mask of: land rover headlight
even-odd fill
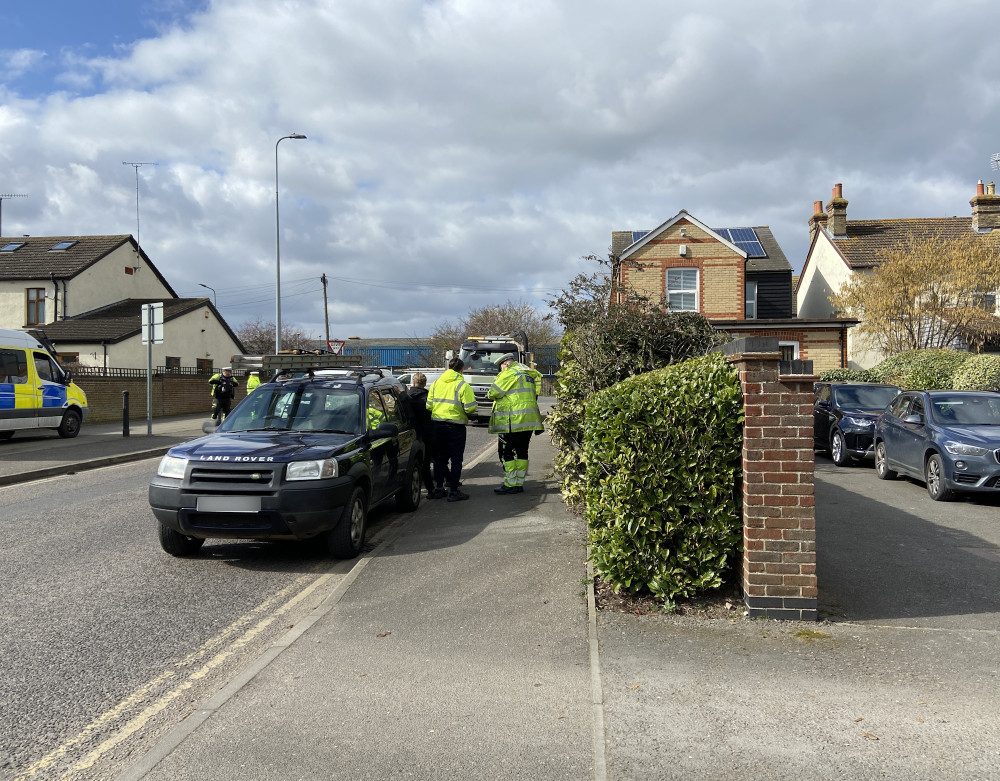
[[[286,480],[293,481],[312,480],[333,478],[338,476],[338,467],[335,459],[323,459],[321,460],[295,461],[288,463],[286,473]]]
[[[983,456],[989,453],[991,449],[959,442],[951,441],[946,441],[944,444],[945,449],[950,453],[954,455],[977,456]]]
[[[179,479],[184,479],[188,459],[168,455],[164,455],[160,462],[157,471],[157,475],[163,477]]]

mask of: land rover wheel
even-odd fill
[[[843,434],[839,429],[835,429],[832,433],[830,439],[831,444],[830,447],[831,457],[835,465],[842,467],[848,466],[852,461],[847,449]]]
[[[62,421],[57,430],[58,435],[63,438],[74,438],[79,434],[81,426],[81,415],[75,410],[68,410],[64,413]]]
[[[159,528],[159,537],[161,546],[165,552],[177,557],[190,556],[198,553],[204,543],[204,539],[186,536],[160,523]]]
[[[414,458],[407,473],[405,484],[396,494],[395,499],[397,508],[402,511],[409,512],[416,510],[420,502],[422,490],[421,463],[420,458]]]
[[[355,557],[360,553],[364,543],[367,524],[367,498],[365,492],[361,486],[355,486],[348,504],[344,507],[341,519],[334,529],[327,533],[327,544],[330,554],[340,559],[350,559]]]

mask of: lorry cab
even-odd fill
[[[73,382],[71,374],[62,368],[41,342],[26,332],[12,329],[0,329],[0,440],[11,438],[16,431],[46,428],[55,429],[61,438],[76,437],[87,414],[87,402],[85,392]]]
[[[477,336],[470,336],[462,343],[459,356],[464,362],[463,378],[472,387],[477,403],[476,419],[483,422],[489,419],[492,409],[492,402],[488,396],[489,389],[498,375],[498,369],[494,362],[500,356],[510,353],[517,355],[519,361],[528,365],[533,365],[533,356],[528,351],[527,337],[522,330],[499,335]]]

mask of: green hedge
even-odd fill
[[[627,379],[589,398],[586,411],[585,460],[586,517],[591,545],[591,560],[597,573],[617,591],[648,592],[668,603],[679,597],[689,597],[720,586],[728,569],[741,559],[742,523],[740,490],[743,408],[737,373],[722,355],[715,353]]]
[[[979,354],[970,356],[958,369],[952,377],[952,388],[963,390],[977,390],[1000,391],[1000,356],[987,354]]]
[[[822,381],[873,382],[897,385],[904,390],[960,389],[965,390],[1000,390],[1000,357],[991,355],[977,355],[966,352],[946,349],[923,349],[903,352],[889,357],[870,369],[861,370],[843,369],[828,370],[819,377]]]

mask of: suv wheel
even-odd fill
[[[419,457],[413,459],[406,476],[405,485],[397,492],[395,499],[397,508],[402,511],[409,512],[416,510],[420,502],[422,490],[421,461]]]
[[[897,472],[888,468],[885,446],[883,441],[878,441],[875,447],[875,469],[878,478],[884,480],[892,480],[897,476]]]
[[[838,429],[833,431],[830,440],[831,444],[830,448],[831,458],[836,465],[841,467],[849,465],[852,460],[848,453],[842,432]]]
[[[204,539],[186,536],[160,523],[159,528],[159,537],[161,546],[165,552],[177,557],[194,555],[198,553],[204,543]]]
[[[327,544],[329,552],[337,558],[346,559],[354,558],[360,553],[364,543],[367,523],[367,500],[365,492],[361,486],[355,486],[349,502],[344,508],[342,516],[336,527],[327,534]]]
[[[925,467],[925,480],[928,493],[932,500],[937,501],[949,501],[954,495],[952,490],[947,488],[944,483],[944,469],[942,460],[939,454],[934,453],[927,460]]]

